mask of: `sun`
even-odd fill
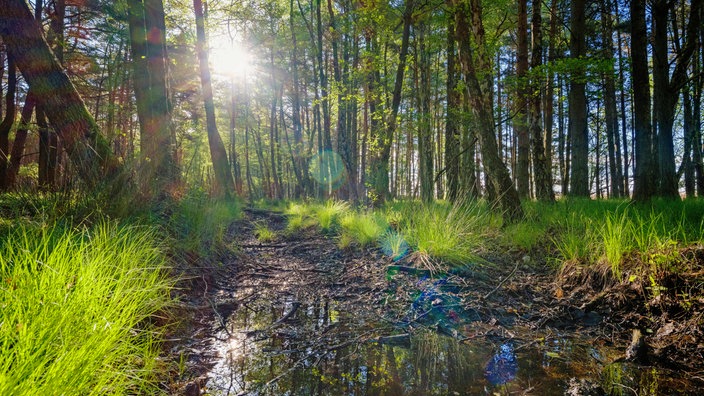
[[[225,37],[221,39],[215,40],[211,43],[211,49],[209,58],[212,70],[214,75],[230,78],[240,77],[244,77],[251,73],[252,65],[252,59],[250,53],[248,52],[244,43],[238,43]]]

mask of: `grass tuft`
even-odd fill
[[[254,230],[255,235],[258,241],[264,243],[273,241],[276,237],[276,233],[272,230],[264,223],[259,222],[254,224],[255,229]]]
[[[388,225],[383,218],[372,213],[361,213],[349,212],[341,218],[340,223],[342,230],[341,245],[354,240],[360,247],[365,247],[378,241],[385,230],[387,229]]]
[[[20,225],[7,233],[0,243],[0,302],[3,308],[0,312],[0,394],[118,394],[153,393],[158,391],[157,379],[153,377],[158,363],[156,341],[161,334],[147,320],[168,306],[171,283],[167,278],[161,247],[155,243],[157,233],[141,227],[121,227],[113,223],[102,222],[90,230],[76,231],[53,225],[28,226]]]

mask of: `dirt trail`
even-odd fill
[[[196,291],[186,297],[194,328],[187,340],[175,343],[171,352],[188,358],[184,365],[185,377],[197,379],[178,383],[171,391],[183,394],[278,394],[293,390],[294,394],[333,394],[343,390],[351,394],[393,394],[393,382],[404,388],[427,386],[404,378],[403,373],[393,373],[391,387],[385,391],[370,387],[378,373],[369,370],[383,360],[369,345],[388,346],[387,355],[397,346],[410,351],[417,349],[420,339],[432,338],[429,333],[450,336],[434,343],[451,343],[450,350],[487,349],[487,356],[479,360],[477,371],[486,371],[494,350],[516,349],[521,360],[544,360],[545,356],[554,357],[556,343],[572,342],[566,334],[578,334],[590,344],[609,349],[579,353],[600,355],[590,361],[565,355],[582,349],[581,345],[571,344],[559,353],[565,365],[565,374],[547,379],[544,373],[522,373],[530,385],[513,384],[519,389],[530,388],[531,381],[543,381],[547,394],[560,394],[573,382],[587,390],[599,380],[601,367],[617,359],[616,354],[628,345],[627,334],[597,310],[563,298],[548,269],[540,273],[529,257],[502,254],[491,257],[480,267],[470,266],[442,276],[428,277],[426,271],[418,270],[413,255],[394,262],[374,248],[339,250],[335,237],[322,235],[316,230],[304,230],[291,235],[285,232],[286,218],[279,213],[251,209],[230,229],[236,253],[227,257],[206,275],[193,280],[191,287]],[[455,384],[460,394],[473,394],[467,389],[486,389],[492,377],[487,374],[470,384]],[[260,243],[255,236],[255,224],[265,224],[278,235],[272,242]],[[592,371],[588,379],[574,380],[571,372]],[[451,384],[452,368],[437,375]],[[334,377],[347,378],[348,385],[335,383]],[[573,361],[591,368],[576,367]]]

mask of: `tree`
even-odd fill
[[[203,97],[206,115],[206,128],[211,158],[219,190],[227,197],[229,197],[235,194],[235,186],[229,164],[226,150],[221,137],[218,131],[215,116],[215,110],[209,65],[207,42],[205,30],[205,20],[203,12],[203,4],[202,0],[194,0],[193,3],[195,14],[197,42],[197,54],[199,61],[202,93]]]
[[[55,57],[43,36],[41,26],[34,18],[24,0],[0,0],[0,34],[7,49],[8,55],[13,58],[32,91],[36,93],[37,100],[46,110],[48,118],[62,140],[63,146],[83,181],[90,186],[95,186],[101,183],[112,182],[119,175],[121,168],[113,155],[107,142],[100,134],[99,129],[94,119],[88,111],[81,97]]]
[[[635,169],[633,199],[637,201],[644,201],[649,199],[656,193],[656,166],[653,148],[653,135],[651,121],[650,81],[648,67],[646,13],[644,2],[632,1],[630,6],[631,24],[631,45],[633,93],[633,114],[635,137]]]
[[[168,60],[166,50],[164,12],[162,0],[128,0],[130,40],[132,52],[133,72],[133,81],[140,127],[140,138],[142,182],[142,192],[148,196],[152,194],[159,200],[178,179],[178,169],[174,149],[171,120],[171,105],[169,101],[168,82]]]
[[[527,112],[529,98],[528,69],[529,64],[528,57],[528,35],[527,0],[518,0],[517,24],[516,75],[517,84],[516,95],[516,104],[515,115],[513,119],[514,130],[517,138],[516,179],[517,188],[519,195],[523,198],[528,198],[530,194],[530,174],[529,172],[531,140],[529,132],[529,128]]]
[[[9,184],[7,179],[8,157],[10,152],[9,147],[9,137],[10,131],[14,123],[16,115],[15,100],[17,86],[16,65],[11,55],[8,59],[8,87],[5,99],[5,115],[0,124],[0,191],[8,188]]]
[[[494,131],[495,125],[492,107],[491,74],[484,72],[491,69],[489,57],[487,52],[484,29],[482,19],[482,9],[480,0],[454,0],[457,38],[460,45],[460,58],[467,85],[467,96],[473,116],[485,171],[492,188],[496,194],[495,198],[506,219],[510,221],[516,221],[523,217],[523,213],[518,193],[514,187],[506,167],[499,155]]]
[[[668,25],[675,2],[668,0],[652,0],[653,31],[653,91],[657,124],[657,151],[658,155],[659,183],[658,195],[664,197],[679,198],[678,178],[676,170],[673,135],[673,128],[676,107],[679,97],[679,92],[686,83],[689,64],[695,49],[700,26],[700,11],[702,7],[702,1],[692,1],[690,6],[689,21],[686,29],[685,44],[680,48],[678,41],[674,44],[680,49],[676,55],[674,68],[671,64],[668,48]]]
[[[586,81],[585,66],[582,59],[586,54],[586,48],[585,31],[586,27],[585,8],[585,0],[573,0],[571,6],[570,28],[571,32],[570,41],[570,58],[574,60],[574,66],[570,78],[569,109],[569,134],[571,145],[571,162],[570,195],[581,197],[589,197],[588,142],[587,115]]]
[[[533,162],[533,172],[535,183],[536,198],[542,201],[554,201],[554,193],[552,187],[551,166],[545,153],[546,150],[544,140],[543,126],[541,117],[542,113],[541,106],[542,98],[540,93],[543,81],[542,73],[539,72],[542,62],[543,53],[542,40],[542,29],[541,2],[538,0],[534,0],[532,4],[532,14],[531,25],[532,41],[531,68],[532,74],[529,116],[529,124]]]

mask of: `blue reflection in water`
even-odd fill
[[[500,346],[499,352],[495,354],[487,364],[485,371],[485,377],[492,385],[500,385],[505,384],[515,379],[518,369],[518,364],[514,350],[512,345],[507,343]]]

